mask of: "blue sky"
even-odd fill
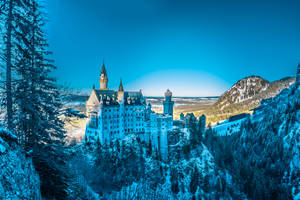
[[[161,96],[167,88],[171,89],[176,96],[210,96],[219,95],[233,85],[237,80],[250,75],[259,75],[271,81],[295,74],[297,64],[300,60],[300,1],[294,0],[271,1],[255,0],[247,1],[193,0],[89,0],[46,0],[46,7],[48,18],[47,30],[51,50],[53,51],[58,69],[54,74],[58,79],[60,83],[68,84],[75,88],[84,89],[92,88],[92,84],[99,85],[98,80],[103,58],[107,67],[110,88],[116,89],[122,77],[125,90],[135,90],[142,89],[145,95]]]

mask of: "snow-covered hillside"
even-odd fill
[[[214,105],[218,106],[222,111],[226,107],[235,104],[243,103],[244,102],[251,105],[259,105],[259,101],[263,99],[273,97],[279,93],[282,90],[291,86],[295,82],[295,78],[286,78],[278,81],[270,82],[258,76],[251,76],[238,81],[236,84],[235,84],[219,98],[218,102]]]
[[[256,95],[264,91],[266,91],[270,84],[269,81],[263,79],[263,78],[256,76],[251,76],[238,81],[236,84],[222,95],[219,99],[217,103],[221,108],[222,109],[227,106],[231,104],[244,102],[245,101],[252,98]]]
[[[226,137],[220,137],[211,130],[211,134],[210,139],[207,139],[206,143],[216,160],[217,165],[223,169],[229,170],[234,178],[233,182],[240,186],[250,199],[299,199],[300,195],[300,105],[300,88],[297,89],[294,85],[289,88],[284,90],[278,95],[272,98],[262,101],[262,105],[255,110],[252,116],[250,116],[241,123],[240,130],[234,134],[227,133],[226,129],[224,130]]]
[[[293,86],[291,88],[283,90],[280,94],[273,98],[263,101],[263,105],[259,107],[251,118],[251,122],[259,131],[255,132],[258,137],[265,133],[264,137],[268,138],[270,143],[275,142],[272,138],[272,132],[268,131],[268,129],[272,129],[274,135],[280,136],[283,141],[283,151],[289,156],[283,159],[287,159],[288,165],[285,169],[284,174],[281,181],[288,180],[292,188],[292,195],[295,199],[300,198],[300,130],[300,88],[295,88],[297,87]],[[249,133],[247,134],[243,134],[243,137],[247,137]]]
[[[10,132],[0,128],[0,199],[10,199],[15,200],[32,199],[36,200],[41,199],[40,190],[40,184],[39,177],[34,168],[31,159],[26,157],[25,153],[23,151],[19,146],[16,141],[16,137]]]
[[[183,130],[178,129],[169,133],[169,157],[168,162],[161,161],[160,154],[144,143],[135,134],[127,135],[123,140],[115,140],[109,147],[97,146],[85,144],[75,146],[75,155],[71,161],[73,166],[77,165],[88,185],[101,196],[106,199],[143,199],[147,200],[166,199],[217,199],[221,198],[226,199],[246,199],[245,195],[239,191],[232,181],[230,173],[217,167],[213,156],[206,146],[201,142],[193,147],[190,143],[190,133],[187,129]]]
[[[259,106],[262,100],[273,97],[280,93],[283,89],[288,88],[295,82],[295,78],[293,77],[284,78],[280,80],[276,81],[270,82],[260,77],[256,76],[251,76],[238,81],[238,82],[231,87],[231,88],[221,95],[217,102],[212,106],[208,107],[202,114],[206,114],[208,122],[214,123],[220,121],[227,120],[230,116],[237,115],[243,113],[249,113],[253,109]]]

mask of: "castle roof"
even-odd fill
[[[94,90],[96,94],[98,101],[100,102],[102,101],[106,103],[109,102],[108,104],[102,104],[105,105],[118,105],[118,92],[114,90],[101,90],[97,89],[99,90]],[[129,91],[125,91],[127,92],[124,92],[125,105],[138,105],[145,104],[144,98],[141,92]]]
[[[165,96],[168,97],[172,96],[172,93],[168,88],[166,92],[165,91]]]

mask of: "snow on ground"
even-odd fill
[[[25,154],[17,143],[16,140],[16,136],[12,133],[3,129],[0,126],[0,199],[9,199],[13,200],[24,199],[41,199],[40,192],[40,186],[39,177],[34,168],[31,159],[26,157]]]

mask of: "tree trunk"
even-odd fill
[[[9,130],[11,130],[13,125],[12,124],[12,118],[13,114],[12,107],[12,88],[11,79],[12,61],[11,57],[12,52],[11,47],[12,49],[12,20],[13,0],[10,0],[9,3],[9,11],[7,19],[7,32],[6,51],[6,100],[7,106],[6,104],[7,110],[7,125]]]

